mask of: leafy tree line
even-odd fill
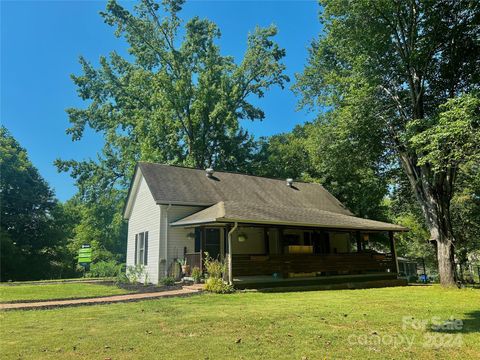
[[[63,205],[54,198],[53,192],[30,161],[26,152],[3,126],[0,129],[0,204],[1,208],[0,219],[0,277],[1,281],[43,279],[72,276],[74,272],[74,259],[67,248],[67,241],[70,235],[72,220],[65,210]]]

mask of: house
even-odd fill
[[[202,267],[205,251],[213,258],[225,260],[228,266],[227,280],[240,288],[260,284],[287,282],[306,283],[324,281],[382,280],[395,279],[398,272],[394,242],[394,233],[408,230],[398,225],[356,217],[342,204],[319,184],[275,179],[230,172],[197,169],[142,162],[137,165],[124,210],[124,218],[128,220],[127,266],[144,265],[149,282],[156,283],[163,277],[169,275],[178,259],[185,259],[190,266]],[[368,250],[368,239],[380,236],[386,239],[388,251],[384,253]]]

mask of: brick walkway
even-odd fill
[[[49,308],[73,306],[90,305],[121,302],[137,301],[146,299],[163,298],[190,295],[201,292],[202,286],[200,285],[192,285],[190,286],[184,286],[182,289],[148,293],[143,293],[119,295],[95,298],[76,299],[66,300],[59,300],[43,301],[27,303],[20,303],[0,304],[0,310],[21,310],[36,309]]]

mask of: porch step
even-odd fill
[[[283,286],[268,288],[257,288],[258,291],[265,292],[283,292],[306,291],[332,290],[351,289],[357,289],[380,288],[386,287],[407,286],[407,280],[403,279],[394,279],[390,280],[375,280],[371,281],[351,282],[332,284],[324,284],[310,285],[306,286],[302,285]]]
[[[292,288],[296,288],[301,287],[305,288],[310,287],[327,287],[339,286],[339,288],[355,288],[356,285],[351,285],[349,284],[370,283],[374,285],[381,283],[387,284],[386,286],[391,283],[395,284],[394,286],[399,286],[406,285],[407,281],[403,279],[397,279],[397,275],[393,273],[381,273],[383,274],[343,275],[319,277],[298,278],[278,279],[273,279],[269,277],[248,277],[237,279],[234,283],[236,289],[249,289]]]

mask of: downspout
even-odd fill
[[[233,228],[229,231],[227,236],[228,240],[228,251],[229,249],[228,258],[228,281],[230,285],[233,285],[232,265],[232,243],[231,238],[233,233],[237,228],[239,223],[235,222]]]
[[[172,205],[170,203],[166,209],[166,217],[165,236],[165,247],[164,251],[165,255],[165,264],[164,273],[165,277],[168,277],[168,234],[169,224],[168,213]]]

